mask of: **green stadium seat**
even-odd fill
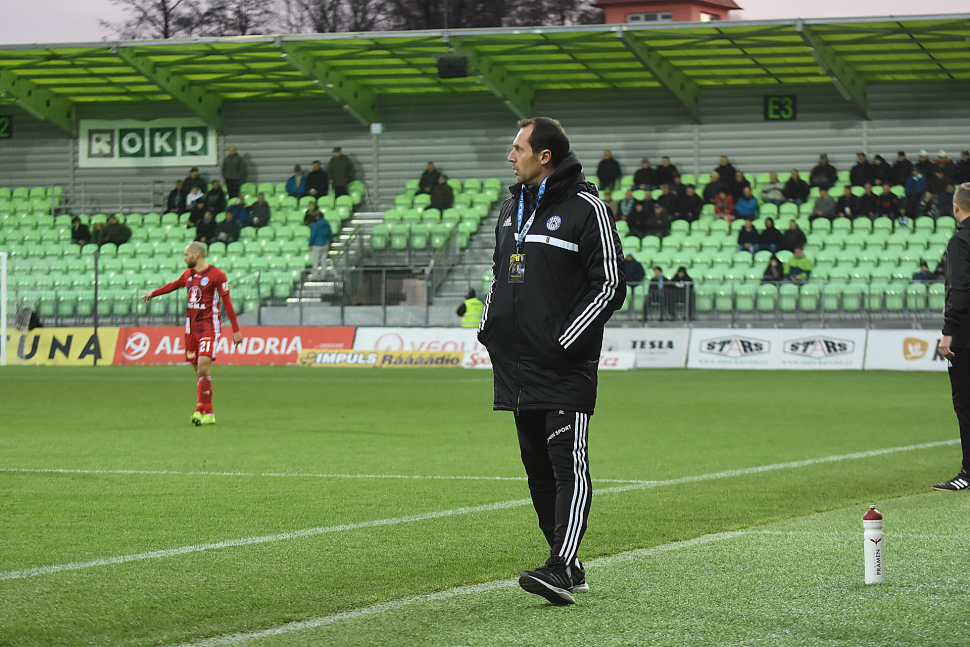
[[[738,251],[732,257],[732,267],[742,268],[751,267],[755,261],[752,253],[745,251]]]
[[[864,305],[865,295],[868,289],[867,285],[863,283],[849,283],[842,287],[842,310],[850,312],[860,311]]]
[[[410,245],[412,249],[420,250],[424,249],[428,246],[430,239],[431,225],[427,223],[417,223],[412,225],[411,226],[411,230]]]
[[[441,220],[441,211],[435,208],[426,208],[421,215],[421,221],[425,223],[434,224]]]
[[[888,218],[878,218],[873,221],[869,221],[872,227],[872,232],[882,231],[890,233],[894,232],[894,226],[892,220]],[[861,221],[870,219],[863,217],[859,217],[854,220]]]
[[[799,309],[804,312],[812,312],[817,310],[822,293],[822,289],[818,283],[809,282],[801,286],[798,302]]]
[[[626,236],[621,239],[622,250],[624,254],[640,251],[641,247],[641,240],[635,236]]]
[[[934,232],[936,228],[936,224],[933,218],[926,216],[922,216],[915,219],[915,231],[918,232],[923,231],[930,232]]]
[[[927,303],[927,297],[928,289],[926,284],[922,283],[912,283],[907,286],[905,291],[906,295],[906,309],[913,311],[921,311],[925,310]]]
[[[670,231],[672,234],[676,233],[689,234],[691,230],[690,225],[687,221],[683,220],[674,220],[670,226]]]
[[[939,217],[935,224],[936,232],[945,232],[952,235],[952,232],[955,230],[956,222],[954,218],[947,216]]]
[[[757,297],[756,306],[759,311],[774,311],[776,307],[778,296],[778,286],[771,284],[764,284],[756,287],[757,291]]]
[[[696,311],[706,313],[712,311],[714,304],[714,300],[717,290],[717,286],[706,283],[694,283],[695,307]]]
[[[905,305],[905,299],[907,291],[907,285],[898,283],[891,283],[884,288],[883,296],[885,309],[890,312],[898,312],[903,310]]]
[[[945,287],[943,283],[932,283],[927,287],[928,303],[928,307],[933,310],[943,310],[945,303]]]
[[[640,250],[660,250],[662,243],[660,238],[656,236],[646,236],[641,239],[640,244]]]
[[[410,234],[410,224],[406,222],[402,223],[390,223],[387,225],[392,249],[402,250],[407,248]]]
[[[734,286],[735,302],[736,309],[740,312],[750,312],[754,310],[756,299],[758,295],[758,285],[750,283],[742,283]]]

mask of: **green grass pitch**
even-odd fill
[[[970,637],[970,575],[965,567],[970,496],[929,491],[929,484],[952,476],[959,464],[956,423],[944,374],[859,372],[639,371],[601,374],[598,410],[591,422],[590,452],[595,498],[582,552],[592,590],[571,607],[555,608],[513,586],[518,571],[540,565],[547,553],[528,498],[510,413],[491,412],[491,373],[483,371],[215,367],[213,382],[217,426],[196,428],[189,424],[196,384],[188,367],[8,368],[0,370],[0,645],[551,645],[965,645]],[[886,516],[887,584],[863,585],[861,516],[868,503],[877,503]]]

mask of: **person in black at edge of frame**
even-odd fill
[[[588,590],[584,568],[576,556],[587,525],[591,499],[591,483],[587,451],[588,425],[595,406],[598,362],[605,323],[624,301],[626,288],[620,241],[607,206],[598,198],[595,186],[585,180],[579,159],[570,151],[568,138],[557,120],[542,118],[521,120],[508,159],[518,180],[501,210],[496,229],[496,245],[493,255],[493,276],[479,328],[479,341],[488,349],[494,369],[494,409],[514,411],[520,450],[540,528],[550,549],[545,565],[520,573],[520,587],[557,605],[573,604],[575,592]]]
[[[970,220],[970,183],[963,183],[955,190],[953,201],[954,216],[958,222],[957,228],[947,245],[946,260],[945,302],[943,336],[939,344],[940,353],[948,360],[948,371],[950,379],[953,405],[959,425],[963,455],[961,468],[958,474],[950,480],[932,485],[934,490],[953,491],[970,489]]]

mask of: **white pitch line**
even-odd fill
[[[166,470],[116,470],[37,468],[0,468],[0,473],[70,474],[91,475],[146,475],[224,477],[298,477],[328,479],[390,479],[413,480],[443,480],[526,481],[525,477],[434,475],[363,474],[317,473],[281,473],[176,471]],[[631,479],[594,479],[594,482],[609,483],[650,483],[650,481]]]
[[[422,603],[443,600],[465,595],[470,595],[518,586],[516,579],[509,579],[459,587],[442,591],[412,596],[325,616],[280,625],[257,631],[237,633],[183,644],[176,647],[223,647],[240,644],[255,639],[284,634],[330,625],[335,623],[387,612]],[[672,551],[710,543],[721,540],[734,538],[747,533],[743,531],[729,531],[706,535],[692,539],[665,544],[643,549],[639,549],[591,560],[583,564],[588,569],[594,569]]]
[[[88,561],[32,568],[16,571],[0,572],[0,581],[18,579],[150,559],[156,559],[225,548],[246,546],[367,528],[388,526],[420,521],[513,508],[531,504],[531,499],[519,499],[502,502],[412,515],[401,517],[313,528],[283,533],[203,544]],[[889,454],[959,444],[959,439],[890,448],[740,469],[659,481],[651,481],[595,490],[596,495],[620,493],[651,488],[714,480],[739,476],[848,460],[873,457]]]

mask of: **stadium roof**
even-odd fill
[[[592,91],[661,88],[673,95],[693,119],[699,119],[698,91],[709,86],[780,86],[834,83],[844,98],[869,118],[869,84],[970,80],[970,14],[903,17],[614,25],[550,28],[517,28],[400,32],[381,32],[5,46],[0,47],[0,105],[11,102],[73,134],[76,128],[76,107],[94,102],[179,101],[216,128],[221,128],[223,102],[331,96],[363,123],[380,121],[377,98],[383,95],[491,92],[501,97],[516,115],[533,115],[536,92],[556,90]],[[446,56],[467,56],[469,77],[444,79],[438,77],[437,59]]]

